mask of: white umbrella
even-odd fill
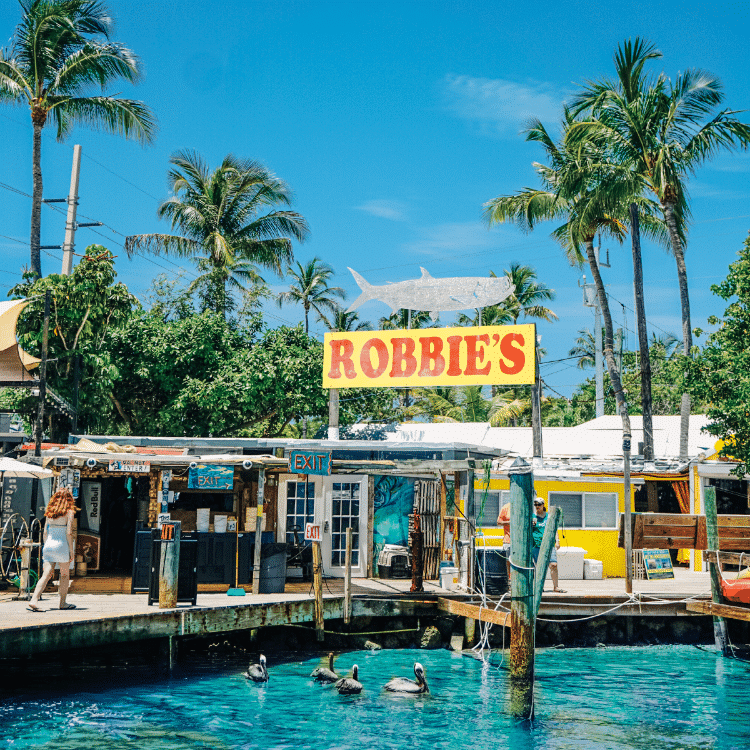
[[[51,477],[54,473],[50,470],[34,464],[27,463],[13,459],[2,457],[0,460],[0,474],[12,477],[27,477],[34,478]]]

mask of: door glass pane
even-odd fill
[[[585,527],[590,528],[615,528],[617,525],[617,496],[613,493],[585,493]]]
[[[557,506],[563,509],[563,517],[560,524],[568,528],[579,528],[583,527],[582,499],[582,494],[578,493],[559,493],[555,492],[549,494],[548,506]]]
[[[361,490],[359,482],[337,482],[332,484],[331,555],[331,566],[341,566],[345,565],[346,539],[346,528],[351,527],[353,531],[353,553],[352,562],[353,566],[359,565],[357,550],[359,542],[358,534],[360,505],[359,500]]]
[[[286,542],[294,543],[293,527],[298,527],[298,540],[303,541],[305,525],[314,521],[314,483],[290,481],[286,483],[287,508],[286,525]]]

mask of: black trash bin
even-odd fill
[[[481,548],[476,550],[476,566],[475,573],[476,587],[488,596],[501,596],[507,592],[509,587],[506,562],[507,558],[507,552],[500,548]]]
[[[259,576],[259,593],[283,593],[285,589],[287,552],[287,543],[266,543],[261,545],[261,556]]]

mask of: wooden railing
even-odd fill
[[[668,514],[636,513],[631,515],[632,523],[632,549],[686,549],[707,550],[706,519],[704,515]],[[736,551],[750,551],[750,515],[718,515],[719,550]],[[618,546],[624,549],[624,516],[621,515],[618,542]]]

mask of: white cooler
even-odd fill
[[[598,560],[590,559],[584,559],[584,579],[589,580],[603,580],[603,562]]]
[[[584,576],[584,558],[586,553],[585,549],[576,547],[564,546],[557,549],[558,571],[558,576],[560,580],[583,580]]]

